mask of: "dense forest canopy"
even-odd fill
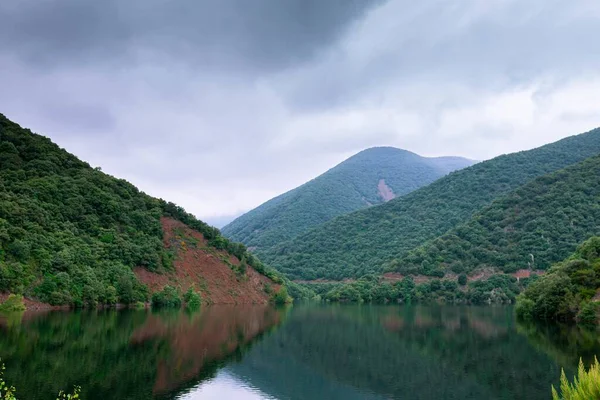
[[[241,244],[231,242],[222,236],[217,229],[209,226],[174,204],[148,196],[126,181],[105,174],[58,147],[48,139],[22,128],[0,114],[0,291],[22,293],[53,304],[97,304],[128,303],[147,300],[149,294],[146,287],[137,280],[132,269],[137,266],[156,272],[171,270],[173,254],[163,248],[160,216],[168,216],[177,219],[203,234],[209,245],[244,260],[258,271],[280,281],[273,271],[269,270]]]
[[[338,280],[348,277],[357,277],[372,273],[380,273],[393,259],[401,259],[414,249],[455,227],[466,222],[477,212],[490,205],[493,201],[536,178],[582,161],[600,153],[600,128],[587,133],[571,137],[536,149],[498,157],[452,173],[425,187],[381,205],[358,211],[334,219],[275,247],[268,252],[261,253],[261,258],[292,279],[310,279],[325,278]]]
[[[428,184],[452,171],[471,165],[472,161],[457,157],[425,158],[411,152],[391,147],[379,147],[365,150],[348,159],[320,176],[295,189],[277,197],[238,218],[226,226],[222,230],[225,235],[233,240],[242,242],[253,249],[259,256],[273,246],[298,235],[337,216],[373,205],[380,204],[394,196],[401,196]]]
[[[519,296],[517,304],[517,314],[521,317],[527,319],[576,321],[583,324],[590,325],[597,324],[600,308],[600,251],[600,237],[596,236],[591,238],[578,247],[574,254],[551,268],[548,273],[531,285]]]
[[[405,257],[391,262],[389,269],[406,274],[422,274],[440,276],[449,271],[456,273],[470,272],[478,268],[489,267],[508,273],[523,269],[546,269],[571,254],[580,243],[591,236],[600,234],[600,156],[595,156],[573,166],[536,179],[494,202],[466,223],[412,251]]]

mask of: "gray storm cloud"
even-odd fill
[[[398,146],[426,155],[458,155],[481,159],[542,144],[600,125],[600,3],[594,0],[518,0],[460,1],[271,0],[185,1],[147,0],[8,0],[0,2],[0,111],[25,126],[46,135],[84,159],[114,175],[128,179],[151,194],[175,201],[206,220],[220,222],[302,183],[366,147],[378,145]]]
[[[173,57],[175,61],[216,72],[239,71],[263,72],[276,70],[300,63],[316,55],[319,49],[327,47],[341,35],[352,21],[360,17],[377,2],[372,0],[263,0],[199,1],[133,0],[129,1],[33,0],[8,1],[0,5],[3,21],[0,27],[0,44],[16,53],[23,60],[40,68],[68,65],[105,63],[116,67],[120,63],[130,63],[146,52],[157,57]]]

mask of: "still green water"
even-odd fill
[[[599,334],[566,326],[525,324],[515,321],[511,307],[383,306],[352,306],[298,305],[284,310],[263,306],[210,306],[192,314],[181,311],[101,311],[59,312],[0,317],[0,356],[6,365],[5,380],[16,386],[19,399],[54,399],[59,390],[81,385],[83,399],[436,399],[550,399],[550,385],[557,383],[561,367],[572,375],[580,356],[588,363],[600,350]]]

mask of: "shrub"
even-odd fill
[[[197,292],[196,292],[190,287],[186,293],[184,295],[184,300],[188,309],[193,310],[200,308],[201,304],[201,295]]]
[[[468,280],[467,279],[467,275],[465,273],[461,273],[458,277],[458,284],[462,286],[466,285]]]
[[[178,292],[175,288],[168,285],[166,285],[162,291],[154,293],[152,296],[152,307],[180,307],[182,302]]]
[[[517,302],[515,311],[518,317],[526,320],[530,320],[534,318],[534,314],[535,302],[531,300],[520,295]]]
[[[577,322],[582,325],[593,326],[597,324],[598,320],[599,304],[595,302],[588,302],[583,305],[581,309],[577,315]]]
[[[10,294],[6,301],[0,305],[0,311],[5,312],[21,312],[26,310],[22,295]]]
[[[277,305],[280,305],[290,303],[292,299],[291,298],[288,294],[287,290],[285,286],[281,286],[281,288],[277,292],[273,294],[271,298],[271,302]]]
[[[140,301],[139,301],[135,303],[135,309],[142,310],[140,309],[145,309],[146,305],[146,304]]]
[[[587,372],[585,369],[582,361],[580,359],[577,377],[574,378],[574,383],[572,384],[569,382],[563,370],[561,374],[560,395],[552,385],[552,392],[553,400],[587,400],[600,399],[600,365],[596,357],[593,363]]]

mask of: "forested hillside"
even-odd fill
[[[600,303],[600,236],[591,238],[578,247],[574,254],[562,262],[552,267],[549,272],[531,285],[519,296],[516,309],[519,316],[526,319],[577,321],[582,324],[591,325],[597,324],[599,319]]]
[[[201,234],[206,243],[195,243],[204,246],[203,250],[223,259],[222,267],[229,268],[225,260],[232,256],[230,264],[241,271],[248,266],[281,282],[273,273],[268,271],[243,245],[231,242],[220,235],[219,231],[198,220],[176,205],[148,196],[126,181],[109,176],[81,161],[44,137],[23,129],[0,114],[0,292],[17,292],[49,303],[80,305],[86,304],[145,301],[149,295],[148,288],[138,280],[133,270],[135,266],[158,273],[172,272],[177,259],[175,248],[164,245],[161,216],[178,220]]]
[[[379,147],[365,150],[348,159],[320,176],[293,190],[277,197],[238,218],[223,228],[223,234],[235,241],[239,241],[251,247],[259,255],[275,245],[298,235],[337,216],[387,201],[397,196],[403,195],[430,183],[454,170],[471,165],[472,161],[457,157],[426,158],[404,150],[390,147]]]
[[[336,218],[287,242],[277,246],[267,253],[262,253],[263,259],[292,278],[311,279],[322,278],[337,279],[381,272],[389,262],[406,256],[409,251],[467,221],[476,213],[501,196],[536,178],[579,162],[600,153],[600,128],[587,133],[572,137],[532,150],[502,156],[450,174],[423,188],[379,206],[373,207]]]
[[[470,272],[477,268],[490,267],[509,273],[521,269],[545,269],[566,257],[574,251],[578,244],[593,235],[600,235],[600,156],[596,156],[572,166],[536,179],[494,202],[467,222],[423,246],[412,251],[405,257],[391,262],[390,269],[406,274],[422,274],[440,276],[449,271],[456,273]]]

